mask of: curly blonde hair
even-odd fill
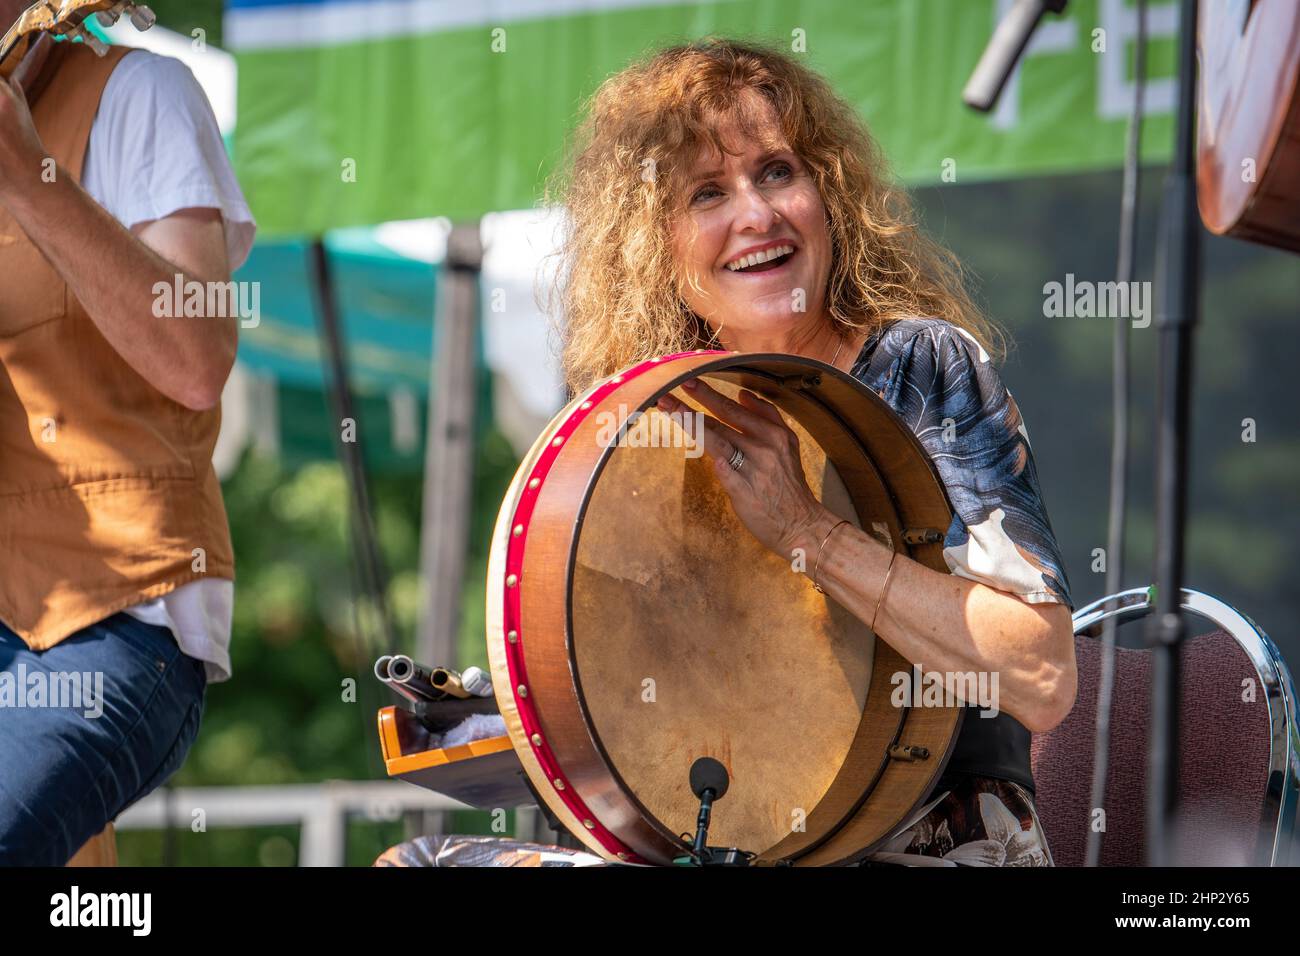
[[[546,188],[547,202],[567,206],[568,219],[546,307],[558,320],[562,373],[572,396],[629,365],[657,355],[718,346],[713,330],[685,304],[681,292],[686,279],[672,251],[672,224],[686,209],[690,162],[706,144],[723,153],[718,120],[727,119],[752,138],[757,119],[741,94],[752,89],[772,105],[787,142],[808,169],[825,205],[832,255],[825,309],[841,334],[872,329],[908,315],[940,317],[972,333],[992,355],[1004,355],[1002,331],[982,315],[966,289],[961,265],[953,254],[921,233],[909,195],[892,181],[884,155],[853,108],[837,96],[823,78],[782,52],[755,43],[710,38],[660,51],[612,76],[593,95],[569,153]]]

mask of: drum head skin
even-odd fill
[[[707,459],[686,447],[688,436],[669,416],[653,410],[628,431],[625,445],[615,448],[597,482],[582,521],[573,580],[572,643],[586,706],[614,768],[651,814],[673,833],[694,832],[700,802],[688,786],[691,763],[705,755],[719,760],[730,774],[729,790],[713,811],[709,838],[720,845],[762,849],[774,845],[816,806],[835,778],[854,739],[869,687],[874,637],[867,626],[813,589],[794,565],[814,561],[815,555],[780,557],[759,543],[737,518]],[[798,427],[809,486],[832,510],[858,524],[850,499],[822,449]],[[701,378],[733,399],[738,388],[715,377]]]
[[[951,514],[941,484],[919,444],[888,406],[849,376],[818,362],[793,356],[697,352],[649,361],[599,384],[560,413],[527,455],[502,506],[489,562],[488,650],[497,699],[516,750],[538,794],[580,840],[608,859],[665,864],[684,852],[700,809],[689,783],[690,766],[702,756],[717,759],[729,773],[729,791],[714,804],[708,843],[752,851],[760,862],[846,863],[865,855],[921,801],[943,768],[960,720],[960,708],[893,707],[890,678],[911,666],[853,615],[813,588],[807,574],[817,554],[777,555],[760,544],[737,518],[725,492],[677,417],[652,407],[669,390],[687,406],[699,408],[677,385],[695,375],[731,398],[744,386],[776,404],[798,437],[808,487],[830,510],[912,558],[945,571],[940,545]],[[896,759],[906,745],[927,755],[921,759]]]

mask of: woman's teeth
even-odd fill
[[[726,268],[731,271],[738,271],[768,262],[794,252],[794,247],[790,245],[782,245],[742,257],[727,264]]]

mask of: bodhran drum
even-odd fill
[[[700,807],[688,781],[692,763],[706,755],[724,764],[730,787],[713,808],[708,844],[750,850],[759,864],[830,865],[857,862],[917,810],[943,770],[961,719],[960,706],[916,706],[897,691],[913,674],[908,662],[800,573],[817,555],[777,555],[760,544],[741,523],[697,444],[694,418],[664,414],[653,406],[668,391],[696,412],[701,408],[679,385],[696,376],[730,397],[747,388],[776,405],[800,440],[803,466],[811,489],[829,509],[901,553],[946,573],[941,544],[952,514],[941,482],[916,437],[881,399],[850,376],[820,362],[791,355],[697,351],[645,361],[596,385],[557,415],[524,458],[501,507],[492,545],[487,582],[487,640],[495,694],[512,743],[536,792],[568,830],[592,851],[611,861],[667,864],[686,853]]]

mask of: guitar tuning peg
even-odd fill
[[[93,34],[84,28],[84,26],[79,25],[74,29],[68,31],[67,35],[69,39],[79,37],[85,45],[89,47],[98,57],[103,57],[108,53],[109,47]]]
[[[131,4],[129,8],[132,25],[139,31],[145,31],[152,27],[156,22],[156,16],[152,10],[147,6],[143,4]]]
[[[116,9],[101,11],[96,14],[99,23],[106,28],[114,26],[120,18],[120,14]]]

